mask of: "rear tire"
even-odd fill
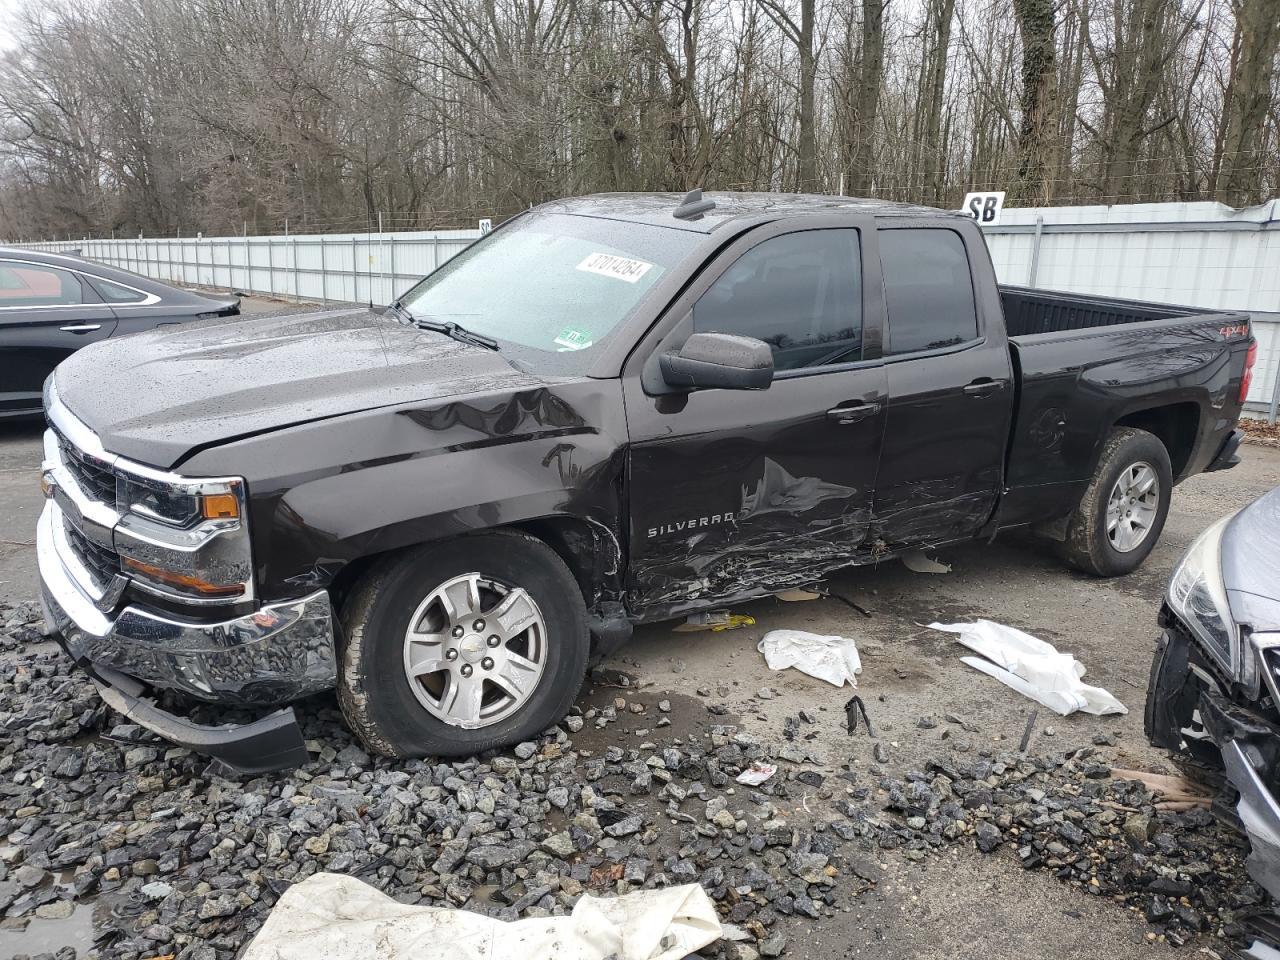
[[[1168,513],[1173,483],[1170,459],[1164,444],[1150,432],[1132,428],[1114,428],[1105,441],[1094,476],[1069,520],[1065,538],[1058,551],[1065,562],[1079,570],[1100,577],[1113,577],[1130,573],[1143,562],[1157,543]]]
[[[586,610],[578,584],[560,557],[541,540],[516,532],[491,532],[419,547],[393,556],[372,568],[355,588],[342,610],[344,645],[338,689],[340,703],[350,726],[371,751],[393,757],[464,756],[534,738],[567,714],[583,683],[589,648]]]

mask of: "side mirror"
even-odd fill
[[[663,354],[659,359],[663,379],[670,386],[681,389],[704,388],[749,389],[759,390],[769,388],[773,378],[773,357],[769,346],[758,339],[721,333],[695,333],[690,336],[678,352]]]

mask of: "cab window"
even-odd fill
[[[696,332],[717,332],[757,338],[770,345],[776,370],[783,371],[861,360],[862,349],[862,305],[859,231],[852,229],[826,229],[785,234],[766,240],[746,252],[715,281],[694,305],[693,322]]]
[[[974,292],[967,253],[960,235],[951,229],[899,228],[880,230],[878,236],[887,309],[887,333],[884,352],[886,356],[945,348],[977,340],[978,332]]]

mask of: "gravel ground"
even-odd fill
[[[1164,541],[1141,572],[1103,583],[1063,571],[1038,545],[1017,539],[944,551],[955,572],[945,576],[913,575],[897,564],[840,574],[829,586],[870,613],[865,615],[837,599],[745,604],[757,625],[721,634],[677,634],[664,624],[642,629],[622,657],[593,674],[573,716],[536,742],[459,763],[393,762],[369,758],[344,729],[331,696],[315,697],[300,709],[313,758],[303,769],[269,777],[237,778],[120,720],[37,632],[29,590],[30,549],[15,538],[0,558],[0,955],[231,958],[254,933],[283,889],[319,869],[356,875],[406,902],[462,906],[507,918],[563,912],[585,891],[604,894],[669,883],[700,882],[718,903],[729,937],[707,952],[737,960],[765,957],[921,957],[971,955],[976,941],[990,957],[1145,956],[1175,949],[1223,952],[1264,897],[1244,875],[1241,841],[1206,812],[1160,813],[1141,785],[1110,778],[1112,766],[1172,771],[1141,735],[1141,713],[1159,592],[1177,555],[1203,525],[1280,481],[1280,452],[1251,446],[1237,471],[1194,479],[1178,490]],[[1075,653],[1132,710],[1124,717],[1055,717],[960,663],[954,641],[919,624],[979,616],[1010,622]],[[770,674],[753,647],[764,630],[782,626],[855,636],[865,661],[860,690],[878,734],[847,733],[843,706],[850,694],[794,673]],[[0,446],[0,499],[6,514],[33,506],[18,487],[35,481],[32,434],[19,432]],[[753,761],[776,764],[778,774],[755,789],[734,781]]]
[[[1203,930],[1231,937],[1239,911],[1261,903],[1261,892],[1242,875],[1241,843],[1206,812],[1159,814],[1141,784],[1112,780],[1105,750],[1114,737],[1044,755],[972,748],[970,726],[961,716],[920,716],[917,729],[940,732],[936,757],[902,775],[892,772],[892,749],[880,738],[872,745],[872,762],[827,773],[809,746],[833,726],[802,710],[785,718],[776,740],[749,734],[728,706],[731,689],[707,687],[680,702],[627,693],[635,680],[619,671],[599,671],[580,712],[540,739],[491,756],[451,763],[372,760],[348,735],[328,702],[315,702],[303,713],[316,760],[292,774],[250,779],[221,774],[204,759],[155,740],[133,725],[118,723],[57,651],[10,658],[0,671],[0,721],[10,735],[0,756],[5,782],[0,795],[0,904],[3,930],[20,931],[31,921],[70,921],[81,904],[95,904],[93,938],[100,955],[127,958],[169,955],[205,960],[232,955],[256,931],[280,892],[319,869],[354,874],[408,902],[463,906],[509,919],[565,912],[583,891],[622,893],[637,887],[698,881],[715,899],[732,937],[713,954],[748,960],[788,953],[790,918],[823,920],[858,907],[858,897],[886,879],[886,856],[914,864],[956,846],[977,856],[1008,853],[1029,870],[1043,870],[1152,921],[1152,935],[1178,944]],[[33,632],[34,610],[26,604],[5,613],[3,632],[20,648]],[[734,778],[754,762],[779,764],[781,772],[755,789],[738,786]],[[767,686],[751,696],[762,704],[778,698]],[[633,741],[630,749],[605,744],[619,733]]]

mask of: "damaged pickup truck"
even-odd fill
[[[1195,540],[1174,570],[1159,617],[1163,630],[1153,662],[1145,718],[1146,733],[1153,744],[1167,749],[1191,776],[1225,790],[1224,800],[1232,802],[1252,849],[1247,865],[1250,876],[1274,897],[1280,899],[1280,491],[1279,487],[1237,513],[1215,522]],[[1279,918],[1269,930],[1273,940],[1280,931]]]
[[[46,502],[37,533],[47,620],[111,705],[145,727],[252,771],[305,761],[306,751],[292,708],[237,725],[195,725],[168,695],[253,708],[276,707],[336,685],[346,718],[371,749],[391,756],[464,755],[531,737],[562,717],[574,701],[590,658],[616,648],[636,625],[809,583],[837,568],[1038,524],[1073,566],[1104,577],[1133,571],[1159,538],[1176,481],[1236,463],[1237,421],[1253,355],[1248,316],[998,286],[981,232],[971,220],[937,210],[836,197],[694,193],[690,195],[603,195],[547,204],[511,219],[416,285],[385,313],[360,308],[195,324],[94,345],[61,364],[47,384]]]

